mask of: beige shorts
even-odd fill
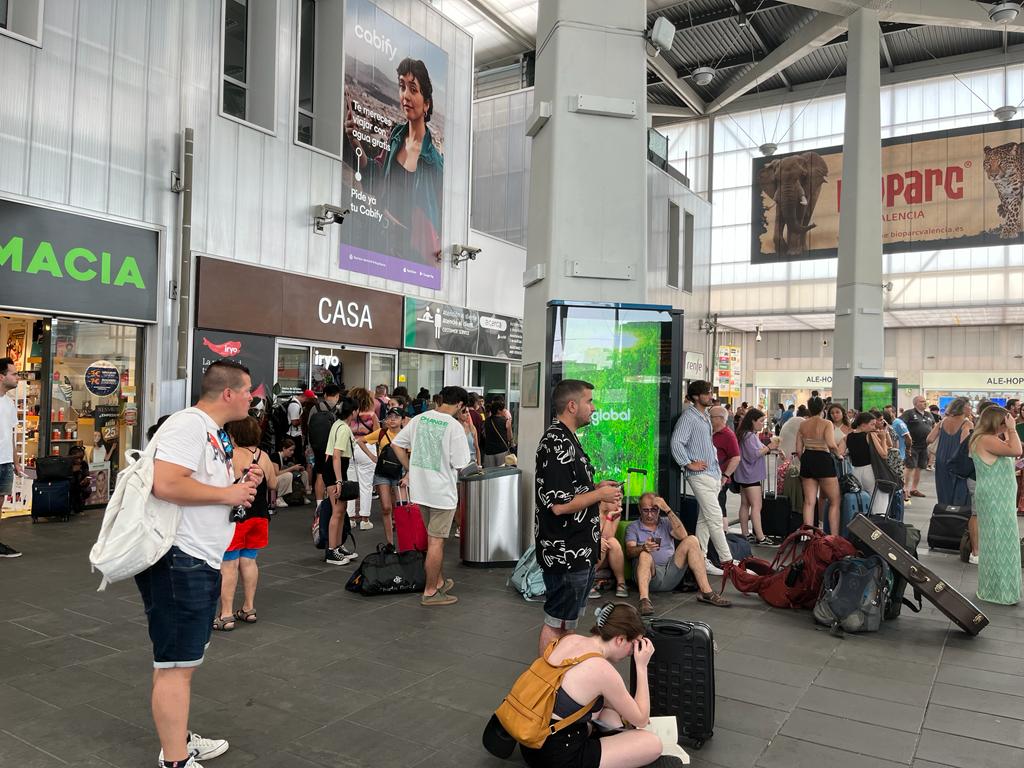
[[[444,509],[436,508],[424,505],[420,505],[424,523],[427,529],[428,536],[443,539],[447,539],[450,535],[456,509]]]

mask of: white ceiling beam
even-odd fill
[[[504,35],[517,44],[523,47],[524,51],[536,50],[536,41],[526,32],[507,20],[504,15],[495,10],[486,0],[465,0],[469,5],[498,29]]]
[[[647,106],[647,114],[651,117],[674,118],[690,118],[694,116],[694,112],[691,108],[683,106],[665,105],[648,101]]]
[[[678,77],[673,69],[665,62],[664,58],[660,56],[647,56],[647,67],[653,72],[690,108],[698,115],[705,114],[706,105],[703,99],[684,79]]]
[[[995,23],[989,19],[987,5],[970,0],[885,0],[881,3],[876,0],[787,0],[790,4],[822,12],[844,15],[863,7],[868,8],[881,6],[879,13],[879,21],[910,23],[938,26],[965,27],[1001,31],[1005,28],[1011,32],[1024,32],[1024,17],[1008,25]]]
[[[840,33],[846,23],[846,17],[820,12],[816,17],[789,37],[786,41],[772,51],[763,59],[728,86],[724,92],[707,105],[706,113],[710,114],[719,110],[739,98],[758,85],[769,80],[781,70],[804,57]]]

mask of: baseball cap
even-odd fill
[[[303,393],[303,397],[308,398],[314,399],[317,397],[312,389],[306,389]]]

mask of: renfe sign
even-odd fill
[[[151,230],[110,222],[6,200],[0,200],[0,307],[151,322],[156,322],[158,255],[158,232]]]
[[[1019,154],[1024,144],[1024,120],[946,130],[885,139],[881,148],[882,172],[878,188],[881,196],[882,244],[885,253],[1016,244],[1024,242],[1020,194],[1009,189],[1018,172]],[[766,263],[837,256],[843,193],[843,146],[831,147],[753,159],[751,263]]]

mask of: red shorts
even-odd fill
[[[269,519],[261,518],[251,518],[236,524],[233,538],[228,547],[227,551],[250,549],[260,549],[267,546],[269,539]]]

